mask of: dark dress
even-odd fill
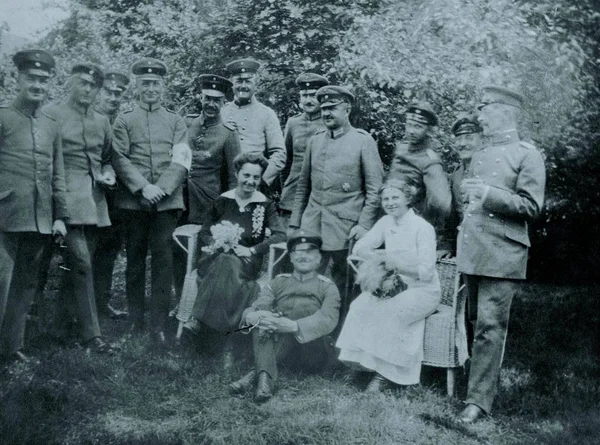
[[[244,231],[241,236],[240,245],[255,248],[256,253],[248,258],[240,258],[232,252],[208,254],[202,251],[198,263],[198,295],[193,309],[192,316],[212,328],[221,331],[230,330],[238,327],[243,312],[258,296],[260,290],[257,281],[263,262],[263,255],[269,251],[269,245],[285,241],[285,234],[277,216],[275,205],[259,192],[255,192],[251,200],[244,209],[240,209],[235,199],[235,189],[220,195],[214,202],[211,210],[204,221],[199,237],[199,249],[212,243],[210,228],[216,224],[226,221],[239,225]],[[269,227],[272,236],[265,238],[265,231]]]

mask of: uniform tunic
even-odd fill
[[[103,186],[98,181],[102,174],[109,172],[114,173],[111,163],[111,148],[112,131],[108,119],[90,108],[86,112],[78,110],[71,103],[59,104],[54,104],[44,108],[45,112],[54,117],[59,124],[61,133],[67,191],[67,204],[70,216],[69,225],[95,225],[102,227],[111,225]]]
[[[233,161],[236,155],[240,153],[240,145],[238,136],[234,129],[222,123],[220,116],[214,119],[208,119],[202,114],[193,120],[188,130],[189,138],[189,145],[192,151],[192,162],[187,181],[189,197],[189,213],[188,222],[200,224],[211,207],[213,201],[223,192],[235,188],[237,181]]]
[[[317,133],[309,140],[297,188],[294,208],[290,222],[290,227],[300,227],[310,233],[319,234],[323,239],[323,251],[336,251],[347,249],[349,231],[357,224],[367,230],[371,228],[375,221],[379,206],[378,192],[382,183],[383,169],[380,157],[374,139],[365,131],[348,126],[332,132],[328,130]]]
[[[157,203],[156,210],[160,211],[184,208],[182,192],[182,184],[188,171],[182,166],[171,162],[173,145],[180,143],[187,143],[187,130],[184,119],[177,114],[159,105],[150,106],[140,101],[131,111],[124,112],[116,118],[113,129],[114,134],[112,158],[117,177],[123,186],[118,188],[115,198],[115,206],[122,209],[137,210],[147,210],[142,207],[139,197],[144,186],[148,184],[158,185],[168,196]]]
[[[451,209],[451,193],[447,179],[440,156],[434,151],[435,143],[428,137],[419,144],[411,144],[401,141],[397,142],[393,161],[387,178],[401,179],[417,187],[418,193],[414,205],[416,211],[437,228],[449,214]]]
[[[423,349],[425,318],[436,310],[441,300],[441,292],[439,280],[435,266],[436,260],[435,232],[432,226],[410,209],[397,224],[389,214],[380,219],[367,234],[356,243],[353,252],[359,254],[365,251],[371,251],[385,245],[387,267],[396,269],[407,286],[406,290],[389,299],[380,299],[369,292],[364,292],[352,303],[336,345],[340,350],[339,359],[353,366],[358,366],[377,372],[389,380],[404,385],[419,383]]]
[[[39,109],[31,115],[17,98],[12,105],[0,108],[0,216],[0,231],[13,232],[39,232],[43,234],[50,234],[53,221],[57,219],[64,219],[68,216],[63,156],[59,129],[55,120]]]
[[[487,187],[481,198],[468,203],[458,234],[457,259],[458,270],[462,272],[467,291],[467,303],[469,318],[474,327],[474,338],[466,403],[474,404],[489,413],[497,391],[497,384],[503,357],[510,312],[510,306],[516,290],[516,280],[525,279],[529,245],[528,222],[538,217],[543,205],[545,181],[545,168],[542,156],[532,145],[519,141],[516,129],[488,137],[484,146],[473,154],[467,178],[481,179]]]
[[[291,164],[289,172],[283,188],[282,196],[278,206],[282,209],[292,212],[295,201],[295,196],[304,157],[308,141],[315,133],[325,129],[320,114],[311,117],[305,113],[289,118],[284,131],[284,138],[288,161],[291,157]]]
[[[303,277],[293,274],[280,274],[264,287],[259,298],[242,314],[242,325],[248,325],[245,321],[248,314],[257,310],[275,311],[298,323],[298,334],[286,334],[260,335],[258,329],[253,333],[254,339],[255,368],[257,372],[266,371],[273,378],[277,378],[277,363],[288,356],[294,351],[293,356],[308,356],[308,360],[299,364],[303,366],[312,364],[315,369],[326,363],[331,348],[326,341],[320,341],[334,330],[338,322],[340,307],[340,295],[338,289],[330,279],[316,273]]]
[[[286,157],[283,136],[278,118],[273,110],[260,102],[253,96],[249,103],[240,106],[234,102],[228,103],[221,109],[221,115],[223,122],[233,125],[238,132],[241,149],[242,153],[255,152],[263,154],[268,159],[269,164],[263,175],[264,181],[269,185],[274,181],[286,164]]]

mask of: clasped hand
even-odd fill
[[[148,184],[142,188],[142,197],[151,204],[156,204],[162,199],[166,196],[166,193],[159,187],[153,184]]]
[[[460,189],[462,195],[465,202],[469,202],[479,200],[482,198],[485,192],[486,184],[480,179],[475,179],[471,178],[469,179],[465,179],[461,182]]]
[[[286,317],[281,316],[280,314],[269,311],[262,310],[258,310],[247,315],[246,319],[246,323],[253,326],[257,326],[262,331],[270,333],[296,333],[298,330],[297,322]]]

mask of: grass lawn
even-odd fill
[[[424,367],[423,385],[404,389],[396,388],[378,395],[366,395],[361,392],[368,380],[355,377],[342,366],[324,375],[299,375],[283,369],[276,396],[261,407],[254,404],[251,396],[234,398],[227,395],[225,386],[247,371],[252,361],[247,337],[243,337],[241,359],[236,368],[227,373],[221,372],[219,356],[204,348],[173,348],[161,351],[153,350],[147,338],[131,338],[125,321],[102,320],[103,334],[121,349],[115,356],[88,355],[82,348],[59,346],[45,335],[57,286],[57,278],[54,274],[39,310],[40,321],[29,328],[29,352],[41,361],[36,365],[13,365],[0,373],[0,444],[124,444],[157,445],[202,444],[271,444],[275,445],[310,444],[499,444],[600,444],[600,298],[595,287],[559,287],[547,285],[526,284],[514,304],[499,392],[493,415],[474,425],[466,427],[455,422],[454,416],[461,408],[465,393],[464,375],[456,399],[445,397],[445,371]],[[116,306],[122,305],[124,297],[123,265],[121,260],[116,280]]]

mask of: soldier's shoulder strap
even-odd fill
[[[357,128],[356,129],[357,133],[368,136],[370,137],[371,135],[370,133],[363,129]]]
[[[231,131],[236,131],[236,127],[230,122],[222,122],[223,126],[227,129]]]
[[[129,106],[125,108],[119,113],[124,114],[128,114],[133,112],[134,111],[134,107],[133,106]]]
[[[536,148],[533,144],[523,141],[518,141],[519,145],[520,145],[526,149],[531,150],[531,149],[535,150]]]
[[[186,114],[185,118],[188,119],[194,119],[200,116],[200,114],[196,113],[192,113],[190,114]]]
[[[333,283],[333,281],[329,278],[323,275],[319,274],[317,276],[319,280],[329,283]]]

